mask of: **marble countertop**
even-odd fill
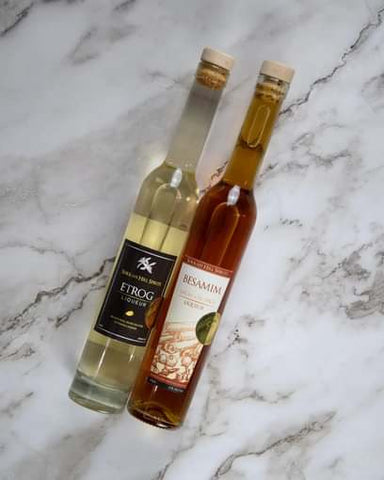
[[[220,0],[177,1],[121,0],[48,1],[12,0],[0,3],[0,311],[1,315],[0,378],[0,480],[121,480],[384,480],[384,235],[383,214],[384,154],[384,0],[267,2]],[[139,422],[128,415],[106,416],[78,407],[67,398],[67,390],[141,180],[164,156],[202,48],[207,45],[226,50],[238,59],[211,138],[198,172],[202,189],[215,179],[228,158],[252,92],[261,61],[266,57],[295,65],[297,73],[256,187],[259,219],[184,428],[174,432],[160,431]]]

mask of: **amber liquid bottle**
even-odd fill
[[[256,206],[253,193],[253,184],[268,145],[274,126],[293,75],[293,69],[275,62],[265,61],[262,66],[254,94],[233,153],[222,180],[203,196],[198,206],[184,250],[172,283],[162,304],[137,378],[128,405],[129,412],[143,421],[162,428],[176,428],[182,424],[195,389],[211,343],[219,324],[221,315],[256,219]]]

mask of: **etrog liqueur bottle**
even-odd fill
[[[209,348],[219,324],[222,311],[256,219],[256,207],[253,192],[253,183],[268,145],[273,129],[294,72],[290,67],[266,60],[262,65],[255,92],[231,158],[222,180],[205,194],[199,203],[181,259],[157,317],[143,361],[128,404],[129,411],[138,418],[153,425],[165,428],[176,428],[183,422]]]
[[[141,361],[156,311],[172,273],[176,260],[184,245],[197,204],[198,192],[195,177],[195,169],[201,155],[233,63],[233,57],[207,47],[203,52],[188,99],[170,146],[169,152],[164,162],[147,176],[142,185],[119,251],[101,308],[84,347],[69,394],[72,399],[83,406],[102,412],[117,412],[122,410]]]

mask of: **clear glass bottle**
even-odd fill
[[[256,207],[253,191],[253,183],[267,148],[293,73],[292,69],[276,62],[265,61],[262,66],[255,91],[230,161],[221,181],[205,193],[198,206],[184,250],[171,284],[162,304],[138,375],[128,405],[128,410],[136,417],[152,425],[164,428],[176,428],[182,424],[192,398],[211,344],[220,322],[220,318],[256,219]]]
[[[142,184],[113,268],[103,303],[85,344],[69,394],[70,398],[84,406],[104,413],[115,413],[123,409],[143,356],[149,333],[178,256],[183,248],[198,201],[198,190],[195,178],[195,169],[200,158],[233,63],[233,57],[207,47],[202,53],[193,84],[164,162],[147,176]]]

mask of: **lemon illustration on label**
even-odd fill
[[[221,315],[217,312],[210,312],[199,319],[198,323],[197,321],[195,332],[196,332],[196,336],[200,343],[204,345],[210,345],[212,342],[215,334],[218,328]]]

